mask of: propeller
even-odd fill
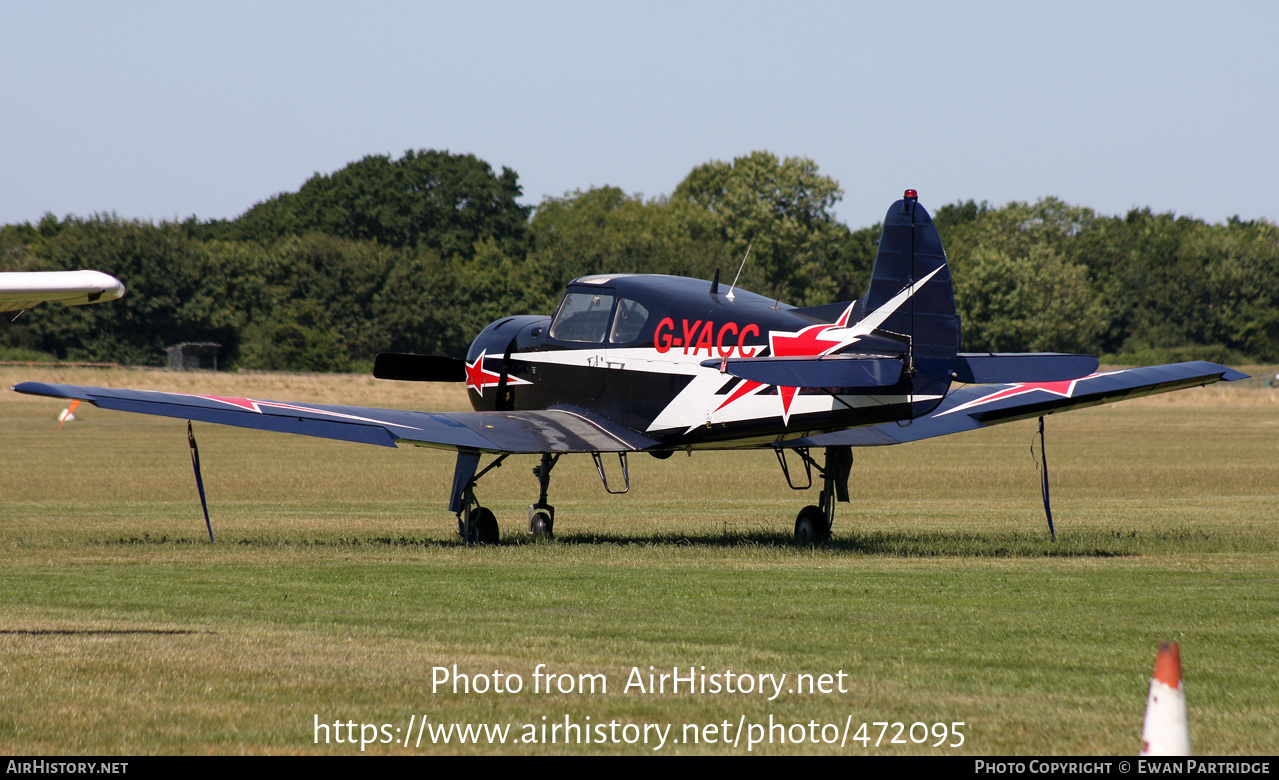
[[[378,353],[375,358],[373,374],[376,378],[406,381],[449,382],[464,382],[466,378],[466,362],[457,358],[407,353]]]

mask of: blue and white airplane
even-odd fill
[[[962,352],[951,275],[938,231],[912,189],[887,211],[873,274],[864,297],[851,301],[800,309],[714,281],[655,275],[597,275],[573,280],[553,316],[510,316],[494,322],[478,334],[465,359],[388,353],[377,356],[374,375],[386,379],[465,382],[474,412],[419,412],[25,382],[14,387],[17,392],[81,400],[110,409],[389,446],[403,443],[457,451],[449,508],[467,541],[496,542],[499,532],[495,515],[475,498],[480,477],[512,454],[540,455],[538,501],[529,507],[528,529],[535,535],[551,535],[556,513],[547,500],[551,471],[563,454],[591,454],[609,492],[602,456],[617,452],[628,489],[627,456],[638,452],[665,459],[677,451],[754,448],[773,450],[790,485],[801,479],[786,457],[797,458],[811,486],[814,469],[822,482],[819,503],[801,509],[794,525],[797,539],[819,541],[829,538],[837,502],[847,502],[854,447],[893,445],[1246,376],[1214,363],[1193,362],[1102,372],[1093,357],[1053,353],[1001,354]],[[481,471],[484,454],[495,460]]]

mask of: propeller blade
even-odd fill
[[[406,353],[378,353],[375,358],[373,374],[376,378],[406,381],[449,382],[465,382],[465,361],[456,358]]]

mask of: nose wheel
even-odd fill
[[[528,528],[530,535],[536,538],[553,538],[555,508],[547,503],[550,478],[551,472],[561,455],[557,454],[542,453],[541,463],[533,469],[533,475],[538,479],[540,492],[538,502],[529,506]]]
[[[540,508],[535,505],[530,505],[529,534],[536,538],[552,538],[554,522],[553,517],[553,507]]]

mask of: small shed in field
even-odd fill
[[[168,356],[168,369],[173,370],[217,370],[217,357],[221,344],[206,342],[185,342],[165,348]]]

